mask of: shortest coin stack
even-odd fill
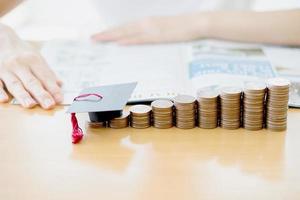
[[[220,99],[221,105],[221,127],[225,128],[226,129],[237,129],[240,127],[241,115],[241,95],[242,91],[240,88],[232,87],[225,87],[221,89]]]
[[[185,95],[179,95],[174,98],[174,102],[176,114],[176,127],[183,129],[191,129],[195,127],[195,123],[196,107],[195,99],[193,96]]]
[[[257,82],[249,82],[245,84],[244,92],[243,105],[243,125],[246,130],[260,130],[263,128],[264,112],[264,104],[266,87],[265,83]]]
[[[135,106],[131,106],[129,110],[131,115],[131,125],[133,128],[144,129],[142,128],[147,128],[151,126],[151,107],[147,105],[133,105]]]
[[[130,113],[127,111],[123,111],[121,116],[117,118],[115,118],[109,121],[109,127],[117,129],[124,128],[128,127],[129,121],[129,117]]]
[[[90,128],[105,128],[106,126],[106,122],[90,122],[89,120],[88,125]]]
[[[218,125],[218,98],[219,94],[215,91],[210,89],[201,89],[197,91],[198,101],[198,119],[199,127],[202,128],[209,129],[216,128]]]
[[[267,84],[268,91],[267,98],[267,104],[266,123],[266,128],[272,131],[282,131],[286,130],[287,126],[287,113],[288,109],[289,93],[290,82],[287,80],[279,78],[268,79]]]
[[[151,103],[152,110],[153,116],[153,123],[154,127],[162,129],[171,128],[173,125],[173,102],[169,100],[156,100]]]

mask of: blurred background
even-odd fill
[[[27,0],[2,18],[1,22],[9,25],[14,28],[23,39],[36,40],[65,39],[70,39],[87,38],[93,33],[100,30],[123,23],[140,19],[147,16],[160,15],[171,15],[200,10],[213,10],[216,8],[236,10],[250,9],[257,10],[264,10],[287,9],[298,0],[228,0],[226,4],[216,0],[125,0],[36,0]]]

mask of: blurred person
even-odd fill
[[[129,1],[136,3],[126,6],[129,2],[124,2],[120,0],[110,0],[110,7],[102,7],[102,12],[108,9],[112,12],[115,5],[118,5],[118,10],[111,14],[111,18],[115,21],[112,28],[94,35],[92,38],[97,41],[111,41],[126,45],[152,43],[175,42],[189,41],[199,39],[216,39],[229,40],[241,42],[249,42],[280,45],[300,46],[300,28],[299,24],[300,16],[300,0],[231,0],[190,0],[182,1],[164,0],[149,1],[133,0]],[[99,0],[95,0],[99,5],[99,9],[107,1]],[[153,16],[153,9],[157,12]],[[127,20],[125,15],[128,15]]]
[[[291,3],[288,9],[279,9],[275,11],[250,11],[255,0],[188,0],[182,1],[164,0],[148,1],[150,0],[131,0],[130,2],[118,0],[94,0],[98,4],[100,14],[109,26],[116,26],[91,36],[94,40],[102,42],[115,42],[126,45],[152,43],[173,42],[190,41],[190,40],[211,38],[247,42],[253,42],[280,45],[300,46],[300,26],[298,26],[300,17],[299,0],[290,0],[284,1]],[[0,73],[0,101],[6,101],[8,96],[4,88],[4,84],[8,91],[25,107],[32,107],[38,103],[45,109],[51,108],[62,100],[62,96],[60,88],[61,83],[47,65],[41,56],[26,43],[20,40],[14,32],[7,27],[2,26],[4,30],[0,31],[3,35],[1,40],[8,44],[0,49],[1,60]],[[275,1],[268,1],[271,5]]]

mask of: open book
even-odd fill
[[[276,76],[276,72],[259,46],[219,42],[221,41],[203,41],[188,43],[135,46],[119,46],[115,44],[105,43],[96,43],[81,41],[49,41],[44,44],[41,52],[49,64],[62,80],[64,80],[64,89],[65,99],[64,104],[70,104],[75,96],[84,88],[94,86],[137,81],[138,84],[130,100],[131,102],[148,101],[160,98],[172,98],[178,94],[190,94],[195,96],[198,88],[213,86],[224,86],[233,85],[242,87],[245,81],[260,80]]]

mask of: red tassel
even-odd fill
[[[83,132],[81,128],[79,127],[77,117],[76,119],[76,115],[75,113],[71,113],[71,120],[73,129],[72,136],[72,143],[74,144],[78,143],[82,140],[83,136]]]
[[[79,127],[77,118],[75,113],[71,113],[71,119],[73,131],[72,132],[72,143],[75,144],[79,143],[82,140],[83,136],[83,132],[81,128]],[[83,99],[90,96],[94,96],[98,98],[98,100],[101,100],[103,97],[99,94],[91,93],[89,94],[83,94],[74,98],[74,101],[81,101],[85,100],[87,101],[89,99]]]

